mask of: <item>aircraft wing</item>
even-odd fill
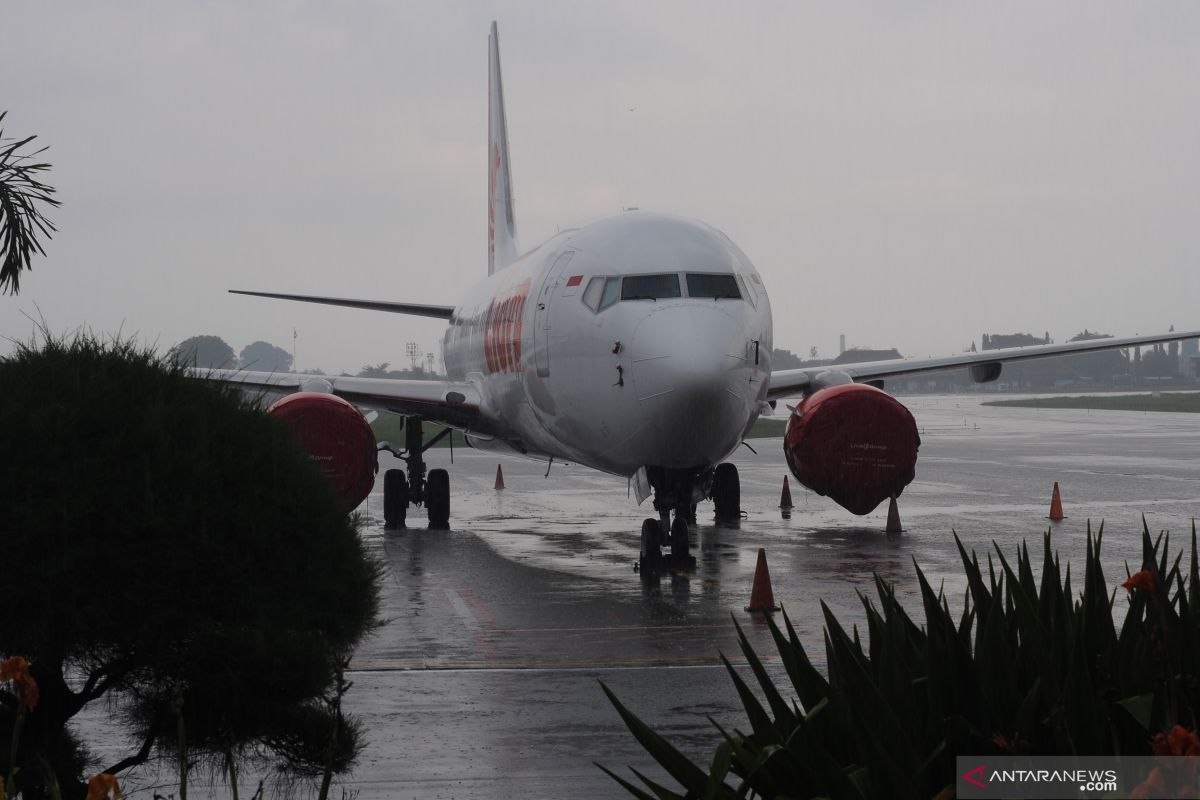
[[[235,290],[228,290],[229,293],[305,302],[381,311],[444,319],[450,319],[455,311],[454,306],[447,306],[342,298]]]
[[[977,382],[996,380],[1002,364],[1035,359],[1138,346],[1144,346],[1179,340],[1200,338],[1200,330],[1120,338],[1104,338],[1057,344],[991,350],[940,357],[912,358],[793,369],[772,372],[767,399],[772,400],[814,392],[827,385],[846,382],[846,377],[855,382],[871,382],[923,373],[966,367],[971,368],[973,379]]]
[[[489,421],[481,412],[481,398],[475,386],[467,382],[390,379],[315,375],[193,368],[188,371],[193,377],[218,381],[252,391],[287,394],[298,391],[314,391],[334,394],[356,405],[371,409],[419,416],[430,421],[487,437],[493,435]]]

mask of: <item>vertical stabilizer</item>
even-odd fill
[[[488,271],[490,275],[515,261],[518,255],[512,193],[507,128],[501,77],[497,25],[493,20],[489,34],[488,157],[489,194],[488,211]]]

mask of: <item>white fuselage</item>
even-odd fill
[[[717,464],[736,448],[764,406],[771,367],[772,327],[770,305],[760,277],[746,256],[722,233],[700,222],[650,212],[627,212],[555,236],[473,289],[452,317],[442,345],[448,378],[473,382],[479,389],[482,411],[495,421],[496,438],[468,437],[475,447],[504,446],[526,455],[576,462],[628,477],[641,467],[704,468]]]

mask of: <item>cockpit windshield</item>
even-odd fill
[[[679,277],[675,272],[665,274],[627,276],[622,279],[621,300],[664,299],[681,297]]]
[[[711,298],[716,299],[727,298],[740,299],[742,296],[739,290],[734,274],[688,273],[686,277],[688,295],[693,298]]]
[[[590,279],[582,294],[582,303],[597,314],[620,301],[654,300],[680,298],[684,296],[683,289],[686,288],[686,296],[692,298],[719,299],[746,299],[754,306],[753,296],[739,276],[729,273],[664,273],[645,275],[634,275],[619,277],[597,276]]]

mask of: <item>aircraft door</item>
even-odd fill
[[[568,251],[559,255],[548,272],[542,285],[534,315],[534,342],[535,364],[538,377],[548,377],[550,373],[549,346],[551,331],[551,305],[561,281],[563,272],[576,251]]]

